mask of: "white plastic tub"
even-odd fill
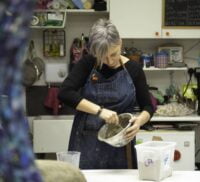
[[[138,170],[139,174],[139,179],[142,180],[148,180],[159,181],[167,177],[172,175],[173,168],[172,167],[173,160],[174,156],[174,152],[176,143],[175,142],[155,141],[150,141],[139,144],[135,146],[137,153]]]

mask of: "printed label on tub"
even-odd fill
[[[145,151],[147,152],[143,152],[143,162],[146,167],[148,167],[154,164],[157,159],[158,161],[158,157],[157,157],[155,152],[149,151]]]

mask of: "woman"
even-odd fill
[[[111,123],[118,124],[118,114],[126,112],[133,112],[133,109],[136,99],[142,110],[140,114],[135,120],[132,126],[127,130],[126,137],[127,140],[131,141],[133,146],[135,142],[134,139],[141,126],[147,122],[153,114],[153,110],[144,73],[140,66],[136,62],[132,61],[125,57],[120,55],[121,51],[122,41],[116,28],[110,21],[101,19],[93,25],[90,31],[89,38],[90,55],[83,57],[64,81],[59,93],[59,99],[66,104],[76,108],[77,112],[75,116],[69,146],[69,150],[81,151],[80,168],[85,169],[123,169],[127,168],[126,151],[126,147],[117,148],[109,146],[108,144],[98,141],[97,136],[97,132],[104,123]],[[136,158],[133,157],[133,165],[136,169]],[[132,156],[135,156],[133,149]]]

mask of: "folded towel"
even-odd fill
[[[61,109],[61,104],[59,100],[57,98],[59,90],[59,88],[55,87],[50,88],[48,90],[47,97],[45,99],[44,105],[49,108],[53,110],[53,114],[56,115],[58,114],[59,109]]]
[[[77,168],[70,164],[71,163],[66,162],[51,160],[36,160],[36,164],[38,167],[39,171],[40,171],[44,181],[47,182],[86,182],[86,179],[81,170]]]

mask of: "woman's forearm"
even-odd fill
[[[101,107],[98,105],[89,101],[90,100],[82,99],[79,103],[76,108],[77,110],[92,114],[94,114],[94,115],[98,113],[98,112]]]
[[[141,126],[148,122],[150,118],[150,114],[146,111],[142,111],[137,117],[137,118],[135,122],[137,122],[137,124],[139,124]]]
[[[96,115],[102,119],[106,122],[109,123],[118,124],[119,120],[118,115],[117,117],[117,112],[104,108],[101,108],[100,106],[85,99],[82,99],[79,103],[76,108],[77,110],[92,114]]]

